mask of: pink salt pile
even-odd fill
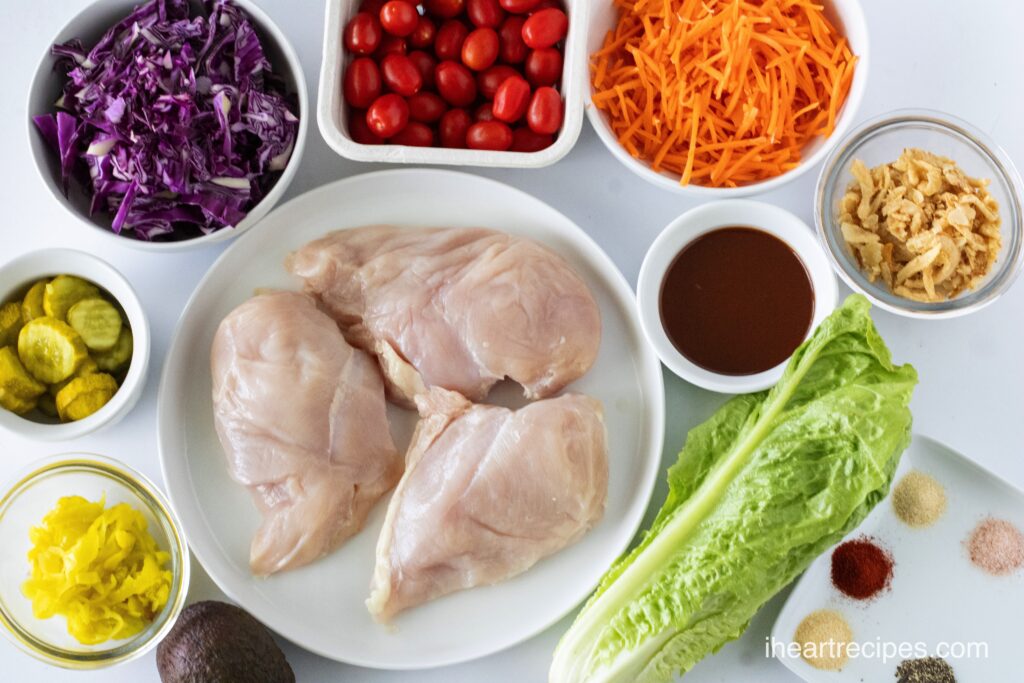
[[[1011,522],[993,518],[987,518],[978,524],[966,542],[967,549],[970,559],[977,567],[993,575],[1007,575],[1024,566],[1024,536]]]

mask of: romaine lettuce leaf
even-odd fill
[[[911,415],[908,406],[918,376],[912,366],[893,366],[890,354],[871,321],[868,301],[860,295],[848,298],[794,354],[778,384],[770,391],[734,397],[706,422],[691,431],[677,463],[668,472],[670,491],[662,510],[637,547],[612,566],[556,650],[549,678],[551,683],[662,683],[741,634],[757,610],[808,566],[812,560],[852,530],[887,493],[900,456],[910,441]]]

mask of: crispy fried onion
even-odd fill
[[[870,169],[860,160],[853,161],[851,172],[854,178],[839,205],[841,231],[847,245],[870,281],[882,280],[896,295],[919,301],[932,302],[951,299],[976,286],[990,271],[1001,247],[999,206],[987,189],[989,181],[970,178],[950,159],[917,149],[905,149],[897,161]]]

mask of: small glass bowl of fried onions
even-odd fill
[[[0,629],[15,646],[45,663],[69,669],[100,669],[135,659],[155,647],[172,627],[186,601],[190,574],[187,544],[181,525],[163,494],[145,476],[114,459],[86,453],[68,453],[37,461],[7,484],[0,498],[0,544],[5,554],[0,567]]]
[[[876,305],[899,315],[922,318],[950,318],[982,309],[1007,291],[1020,272],[1024,258],[1024,185],[1009,156],[980,130],[947,114],[925,110],[899,110],[868,121],[843,139],[826,161],[818,182],[815,200],[816,229],[839,274],[850,287],[867,295]]]

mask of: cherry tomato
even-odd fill
[[[436,35],[434,46],[435,53],[440,60],[456,60],[460,58],[463,45],[466,38],[469,34],[469,29],[459,20],[448,20],[442,24]]]
[[[401,131],[391,137],[390,142],[394,144],[418,147],[430,147],[434,146],[434,131],[428,126],[419,122],[411,121]]]
[[[533,87],[551,86],[558,82],[562,74],[563,64],[563,57],[561,52],[555,48],[541,48],[530,51],[524,66],[524,72],[527,79]]]
[[[540,0],[500,0],[500,6],[508,12],[515,14],[524,14],[529,12],[535,8],[539,1]]]
[[[379,12],[386,0],[363,0],[359,7],[359,12],[367,12],[375,16],[379,16]]]
[[[554,137],[549,134],[541,134],[533,132],[528,126],[519,126],[513,132],[513,142],[510,150],[520,152],[534,152],[539,151],[548,147],[554,142]]]
[[[408,97],[419,91],[423,84],[423,78],[416,65],[407,55],[397,54],[389,54],[382,60],[380,65],[383,81],[392,91],[404,96]]]
[[[487,121],[495,121],[496,119],[494,115],[492,104],[489,102],[485,102],[480,104],[475,111],[474,119],[476,122]]]
[[[551,47],[566,37],[568,29],[568,18],[562,10],[555,8],[548,8],[532,13],[523,26],[522,36],[525,43],[530,47],[535,49]]]
[[[479,27],[497,28],[501,24],[505,14],[497,0],[467,0],[467,15],[473,25]]]
[[[366,121],[366,111],[359,109],[354,109],[350,112],[349,125],[349,132],[352,140],[360,144],[373,145],[381,144],[385,141],[371,131]]]
[[[552,8],[557,9],[561,9],[561,5],[559,0],[539,0],[532,10],[533,12],[537,12],[546,9]]]
[[[562,99],[558,91],[550,87],[540,87],[534,93],[527,111],[527,123],[533,132],[543,134],[554,134],[560,129],[564,116]]]
[[[347,50],[358,55],[370,55],[377,49],[383,36],[383,30],[376,16],[365,12],[360,12],[353,17],[346,26],[344,30],[344,43]]]
[[[434,93],[421,91],[408,98],[407,102],[409,106],[411,120],[423,123],[432,123],[439,120],[448,108],[447,103],[438,95]]]
[[[435,73],[436,86],[440,95],[453,106],[462,107],[472,104],[476,98],[477,92],[476,83],[471,72],[463,65],[457,62],[449,60],[443,62],[436,68]]]
[[[415,50],[408,53],[409,59],[413,61],[423,80],[423,89],[434,88],[434,71],[437,64],[437,60],[433,56],[426,52],[421,50]]]
[[[380,71],[376,62],[368,57],[359,57],[351,62],[344,73],[343,90],[346,102],[353,107],[362,108],[369,107],[380,95],[382,91],[382,80]]]
[[[406,54],[407,50],[407,41],[403,38],[385,34],[382,40],[374,55],[376,59],[380,60],[389,54]]]
[[[499,87],[494,97],[493,108],[494,117],[498,120],[510,123],[516,122],[525,114],[531,100],[531,89],[529,83],[520,76],[513,76],[505,80]]]
[[[515,76],[519,76],[519,72],[507,65],[495,65],[478,74],[477,79],[477,83],[480,94],[486,99],[493,100],[500,85],[508,78]]]
[[[409,36],[417,27],[419,16],[415,6],[405,0],[390,0],[381,7],[379,17],[384,30],[394,36],[403,37]]]
[[[509,16],[502,24],[498,30],[499,40],[499,58],[504,62],[511,64],[520,64],[526,59],[529,49],[522,39],[522,28],[526,20],[523,16]]]
[[[513,136],[511,129],[504,123],[496,121],[481,121],[473,124],[466,133],[466,144],[471,149],[498,151],[506,151],[511,147]]]
[[[465,0],[426,0],[425,6],[427,12],[436,16],[447,19],[451,19],[463,12],[465,8]]]
[[[409,108],[405,100],[399,95],[391,93],[383,95],[373,102],[366,114],[366,122],[371,132],[382,138],[389,138],[397,134],[409,123]]]
[[[467,66],[475,71],[481,71],[491,66],[497,59],[499,47],[499,40],[496,31],[491,28],[478,28],[471,32],[463,44],[461,54],[462,62]]]
[[[442,115],[439,125],[439,135],[441,146],[448,148],[465,148],[467,131],[472,124],[472,120],[469,114],[463,109],[451,109]]]
[[[416,27],[409,37],[409,43],[412,47],[421,48],[425,48],[431,46],[435,39],[437,31],[435,24],[432,20],[424,16],[419,16]]]

